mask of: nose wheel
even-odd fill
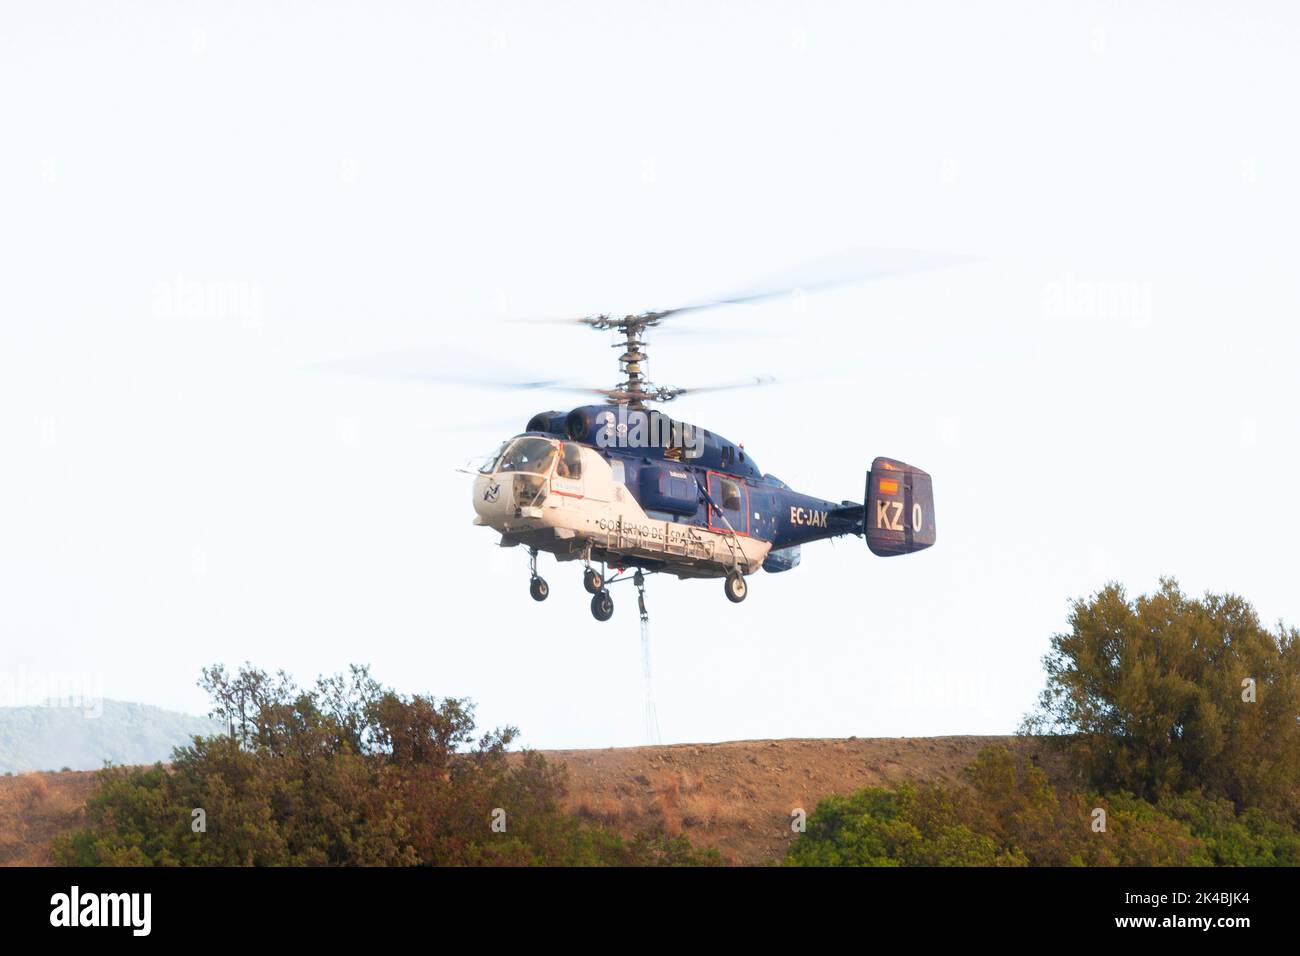
[[[747,584],[742,574],[737,571],[732,571],[725,580],[724,588],[727,598],[734,603],[743,602],[747,594]]]
[[[604,589],[604,580],[601,574],[593,568],[589,567],[585,569],[583,576],[583,584],[584,588],[589,594],[596,595],[600,594]]]

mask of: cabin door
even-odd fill
[[[716,530],[727,530],[728,526],[739,534],[748,535],[749,529],[748,489],[744,482],[721,474],[710,472],[709,477],[709,496],[725,517],[725,522],[711,507],[709,517],[709,528]]]

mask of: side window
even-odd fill
[[[724,446],[721,451],[721,467],[726,468],[730,467],[732,460],[732,448],[729,446]]]
[[[563,446],[563,453],[556,470],[557,477],[573,479],[581,478],[581,449],[578,445],[566,442]]]
[[[735,482],[725,479],[721,479],[721,485],[722,499],[721,506],[724,510],[733,511],[739,511],[742,507],[742,501],[740,489]]]

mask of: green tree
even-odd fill
[[[1173,579],[1162,579],[1157,593],[1130,601],[1122,587],[1112,583],[1090,598],[1073,602],[1069,632],[1055,635],[1044,661],[1048,679],[1035,712],[1025,720],[1024,731],[1055,736],[1085,785],[1103,792],[1126,791],[1152,801],[1190,790],[1230,800],[1238,810],[1259,806],[1279,819],[1295,820],[1300,813],[1300,648],[1295,628],[1262,626],[1252,606],[1238,596],[1209,594],[1199,600],[1186,597]],[[1253,682],[1254,701],[1242,700],[1246,681]]]
[[[1254,811],[1239,819],[1230,802],[1189,795],[1176,805],[1157,806],[1126,793],[1091,797],[1057,790],[1025,754],[998,747],[985,749],[967,769],[965,785],[938,784],[865,789],[848,796],[826,797],[809,818],[807,831],[796,839],[785,859],[788,865],[841,866],[1201,866],[1213,864],[1273,865],[1295,860],[1296,833]],[[1105,829],[1093,826],[1096,809],[1105,810]]]
[[[472,704],[460,699],[401,695],[376,683],[360,666],[302,689],[286,676],[246,667],[233,675],[217,666],[204,671],[201,683],[213,700],[213,715],[230,734],[197,738],[174,752],[172,768],[107,768],[87,805],[87,828],[55,842],[55,860],[66,865],[711,865],[721,862],[716,850],[696,851],[686,842],[648,833],[632,841],[582,823],[562,810],[566,773],[535,752],[507,753],[518,731],[510,727],[475,736]],[[489,826],[498,812],[504,812],[504,831]],[[202,809],[205,827],[195,827],[194,810]]]
[[[1022,854],[1003,852],[992,837],[972,831],[958,811],[961,795],[936,786],[919,789],[905,783],[896,788],[864,788],[847,797],[833,795],[823,800],[808,819],[806,832],[796,839],[787,856],[786,864],[798,866],[969,866],[1024,865]]]

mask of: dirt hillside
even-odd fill
[[[1006,737],[955,736],[927,738],[784,739],[615,749],[546,751],[546,756],[568,766],[570,810],[628,834],[660,824],[671,834],[686,833],[696,845],[716,846],[730,864],[761,864],[782,856],[791,838],[791,813],[796,807],[811,812],[822,797],[868,786],[907,781],[955,781],[981,748],[997,743],[1039,749],[1035,744]],[[50,840],[81,822],[84,803],[94,784],[93,772],[33,773],[0,779],[0,865],[48,865]],[[1042,755],[1048,773],[1055,776],[1053,764]]]
[[[84,805],[95,784],[95,772],[39,772],[0,778],[0,865],[15,866],[41,866],[50,864],[49,853],[51,840],[56,835],[75,828],[84,818]]]
[[[960,781],[962,771],[983,747],[998,744],[1031,747],[1031,753],[1044,758],[1036,744],[1009,737],[950,736],[929,738],[809,739],[765,740],[618,749],[550,751],[546,757],[565,762],[569,771],[569,806],[572,812],[629,833],[660,822],[670,834],[685,832],[695,844],[716,846],[730,864],[754,865],[782,857],[792,837],[791,814],[796,807],[811,813],[821,799],[833,793],[848,793],[861,787],[901,782]],[[1044,759],[1045,769],[1055,777],[1053,762]]]

